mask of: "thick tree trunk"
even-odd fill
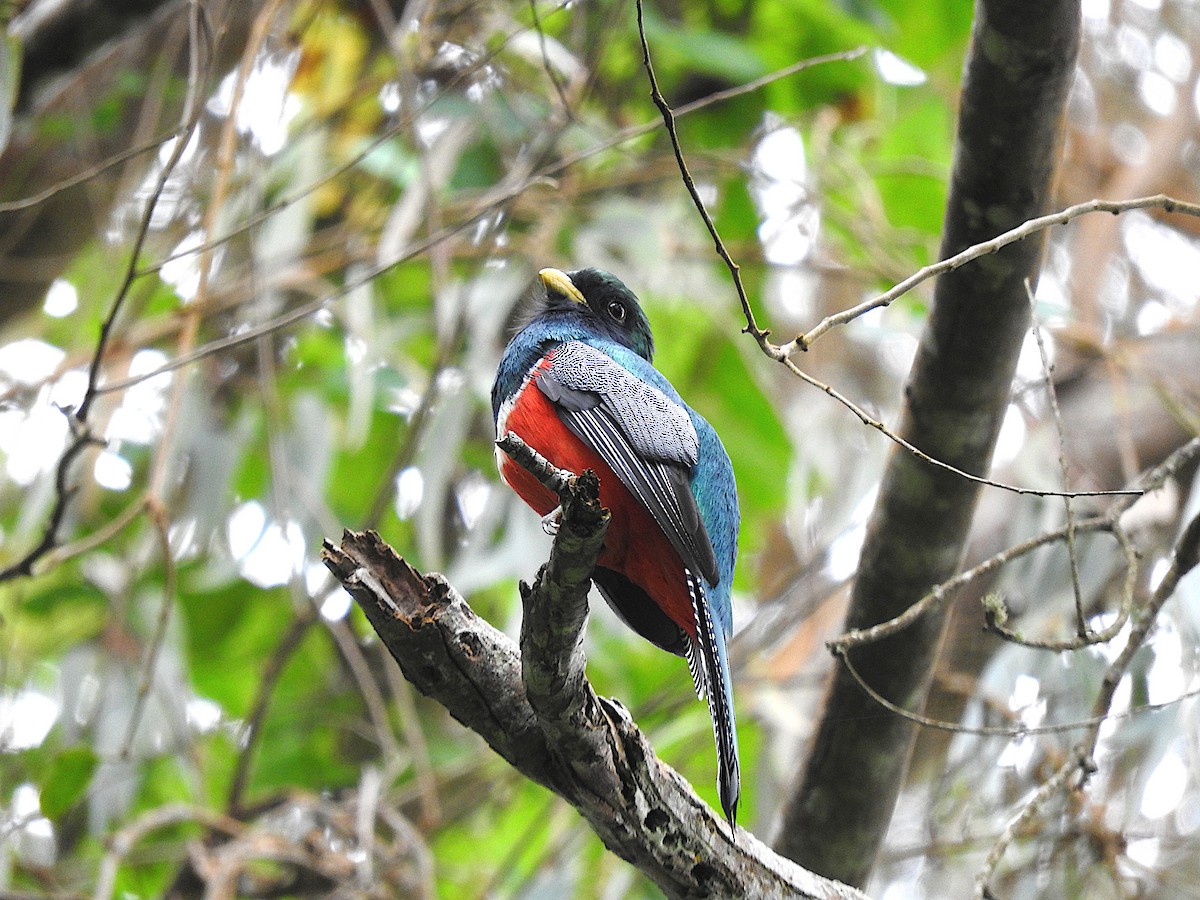
[[[1043,213],[1050,195],[1063,111],[1078,48],[1080,9],[1077,1],[979,0],[966,68],[954,168],[941,250],[943,258]],[[1028,239],[942,277],[909,382],[900,434],[929,455],[974,475],[986,473],[1008,402],[1012,378],[1031,314],[1026,282],[1035,280],[1044,240]],[[831,684],[818,729],[776,841],[777,849],[812,871],[852,884],[863,884],[870,872],[907,770],[914,734],[912,723],[883,711],[840,666]],[[959,567],[980,486],[930,466],[898,447],[892,453],[864,545],[846,628],[869,627],[900,613]],[[925,697],[946,620],[939,610],[892,639],[853,650],[851,660],[867,682],[900,706],[918,711]]]

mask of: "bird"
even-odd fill
[[[525,324],[510,339],[498,367],[490,396],[498,441],[512,432],[556,467],[578,474],[589,468],[599,477],[601,504],[610,511],[610,524],[591,579],[606,602],[633,631],[664,650],[685,657],[698,695],[707,700],[716,745],[718,799],[730,827],[735,827],[740,790],[740,769],[732,686],[727,647],[732,634],[731,588],[736,560],[740,516],[733,466],[713,426],[685,403],[668,379],[653,366],[654,342],[650,324],[635,294],[615,275],[590,267],[568,272],[542,268]],[[497,447],[496,456],[501,478],[551,529],[559,498]]]

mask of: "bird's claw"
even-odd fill
[[[561,520],[562,510],[561,506],[559,506],[541,518],[541,525],[544,532],[551,537],[556,536],[559,532]]]

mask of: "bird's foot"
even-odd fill
[[[558,534],[560,527],[562,512],[561,506],[559,506],[541,518],[542,529],[547,535],[554,536]]]

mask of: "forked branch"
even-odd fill
[[[581,641],[591,575],[607,524],[607,514],[599,505],[597,480],[589,472],[578,477],[555,470],[527,449],[508,441],[505,449],[532,471],[537,466],[557,480],[563,513],[550,559],[531,587],[522,586],[523,620],[520,646],[478,616],[440,574],[420,574],[372,532],[346,532],[339,546],[325,542],[324,563],[351,593],[408,679],[418,690],[442,704],[459,722],[474,731],[521,773],[558,794],[578,809],[609,849],[638,868],[670,897],[752,897],[862,898],[861,892],[802,870],[741,829],[736,833],[698,797],[687,782],[660,759],[621,704],[596,695],[584,676]]]

